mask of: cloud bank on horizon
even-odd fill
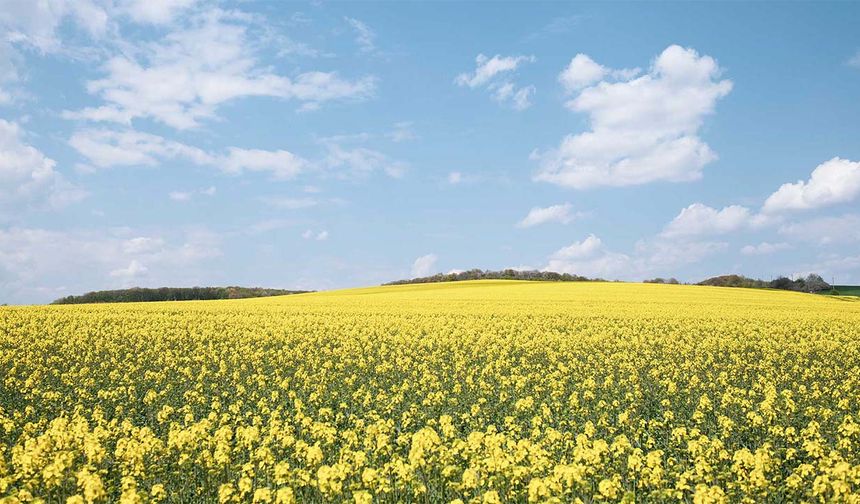
[[[625,280],[671,275],[689,281],[731,272],[763,277],[817,272],[840,283],[860,283],[860,62],[859,6],[847,4],[811,18],[802,4],[782,8],[785,24],[762,23],[769,11],[732,5],[586,6],[551,4],[400,5],[387,10],[376,4],[280,4],[192,0],[0,0],[0,303],[44,302],[75,292],[133,286],[236,284],[311,289],[357,286],[466,268],[530,268]],[[738,8],[733,25],[707,14]],[[753,45],[745,25],[768,26]],[[648,30],[638,21],[656,10],[660,18]],[[829,27],[813,40],[806,22]],[[468,21],[479,17],[488,21],[478,30]]]

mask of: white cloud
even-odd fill
[[[853,285],[860,284],[860,255],[848,255],[837,253],[828,253],[820,257],[813,263],[806,265],[805,271],[818,273],[828,282],[832,282],[833,285]]]
[[[364,147],[347,148],[334,141],[328,140],[323,142],[327,148],[327,154],[322,163],[324,168],[342,178],[363,177],[380,171],[394,178],[399,178],[404,175],[408,167],[405,163],[393,160],[381,152]]]
[[[66,37],[62,41],[57,34],[64,25],[67,32],[73,30],[83,33],[91,40],[101,41],[113,28],[110,18],[111,2],[96,0],[0,0],[0,104],[7,104],[15,101],[21,94],[29,99],[28,92],[17,90],[17,84],[26,77],[27,72],[19,72],[17,66],[34,50],[42,54],[62,54],[78,59],[92,55],[96,52],[92,47],[80,47],[73,41],[73,37]]]
[[[214,8],[190,17],[189,25],[170,32],[158,43],[144,44],[109,59],[102,69],[106,76],[88,83],[87,90],[105,101],[104,105],[66,113],[64,117],[127,123],[136,118],[150,118],[178,129],[198,127],[201,120],[215,117],[217,108],[224,103],[244,97],[262,96],[296,100],[309,106],[332,100],[363,99],[370,97],[375,89],[375,79],[367,77],[352,81],[342,79],[336,73],[309,71],[292,78],[274,73],[269,68],[260,65],[255,54],[255,45],[251,37],[257,30],[249,25],[247,16]]]
[[[559,75],[558,80],[568,92],[579,90],[603,79],[611,70],[593,61],[589,56],[580,53],[571,59],[570,63]]]
[[[664,50],[656,59],[647,74],[634,78],[634,71],[612,73],[621,80],[617,82],[600,81],[585,88],[566,105],[572,110],[588,114],[591,131],[565,137],[558,148],[537,156],[541,163],[534,179],[577,189],[584,189],[599,186],[625,186],[660,181],[680,182],[700,179],[704,166],[717,158],[716,154],[697,136],[704,118],[713,112],[716,102],[730,92],[733,84],[728,80],[720,80],[721,71],[715,60],[708,56],[701,56],[693,50],[673,45]]]
[[[180,285],[217,285],[211,261],[221,256],[219,236],[203,230],[191,230],[179,233],[171,239],[155,235],[143,235],[131,230],[123,229],[54,231],[36,228],[14,228],[0,229],[0,293],[3,297],[2,302],[44,302],[61,295],[127,286],[130,278],[144,279],[147,286]]]
[[[457,185],[463,181],[463,175],[462,173],[457,171],[453,171],[448,174],[447,179],[448,183],[453,185]]]
[[[260,172],[269,174],[275,180],[290,180],[305,172],[322,171],[343,178],[358,178],[381,172],[395,178],[403,177],[408,168],[407,163],[391,159],[381,152],[364,147],[347,147],[338,142],[346,140],[339,138],[326,138],[321,141],[326,149],[326,155],[320,160],[310,161],[286,150],[266,150],[229,147],[223,152],[208,152],[201,149],[155,135],[129,130],[118,131],[99,129],[86,129],[75,132],[68,142],[96,168],[105,168],[119,166],[155,166],[166,160],[186,160],[198,165],[215,167],[226,173],[236,175],[248,172]]]
[[[140,236],[134,238],[126,239],[121,242],[121,247],[122,251],[128,254],[134,254],[153,253],[162,249],[166,242],[160,237]]]
[[[757,245],[746,245],[741,250],[742,255],[769,255],[781,251],[788,250],[792,247],[788,244],[783,242],[777,243],[762,242]]]
[[[615,277],[629,273],[629,268],[631,261],[630,257],[626,255],[609,251],[605,249],[601,240],[592,233],[583,240],[561,248],[550,256],[548,263],[542,270],[593,277]]]
[[[763,208],[763,212],[774,213],[789,210],[806,210],[850,202],[860,195],[860,163],[836,157],[817,166],[811,174],[809,180],[783,184],[779,189],[767,198]]]
[[[496,55],[490,58],[480,53],[476,58],[476,70],[472,73],[461,73],[456,77],[455,82],[461,86],[467,86],[471,88],[475,88],[486,84],[498,75],[516,70],[523,62],[532,62],[535,60],[534,56],[513,56],[503,57],[500,55]]]
[[[56,169],[56,162],[46,156],[39,150],[25,142],[22,131],[16,123],[0,119],[0,213],[13,209],[18,213],[22,207],[49,208],[59,208],[81,200],[87,195],[85,191],[69,182]]]
[[[192,197],[192,193],[188,192],[178,191],[171,191],[168,195],[171,200],[179,202],[183,202],[190,201]]]
[[[525,86],[519,87],[510,81],[496,79],[498,77],[512,73],[523,63],[536,61],[534,56],[513,56],[503,57],[499,55],[490,58],[480,53],[476,59],[476,70],[472,73],[461,73],[454,79],[457,85],[471,88],[486,87],[491,91],[492,98],[499,103],[509,103],[516,110],[523,110],[531,106],[531,99],[536,90],[534,86]]]
[[[309,240],[313,239],[317,241],[324,241],[328,239],[330,235],[327,230],[323,230],[315,233],[315,232],[309,229],[302,233],[302,238]]]
[[[411,271],[412,277],[422,277],[429,276],[434,271],[432,271],[438,259],[435,254],[429,254],[417,257],[413,263]]]
[[[559,250],[552,255],[553,259],[583,259],[593,257],[597,251],[602,250],[602,242],[595,234],[591,234],[580,242],[576,242]]]
[[[127,267],[116,269],[110,272],[110,277],[121,277],[126,279],[130,279],[144,276],[149,269],[137,260],[132,260]]]
[[[226,173],[238,174],[244,171],[257,172],[270,172],[274,178],[284,180],[294,178],[306,168],[307,162],[303,159],[285,150],[270,151],[255,149],[243,149],[232,147],[228,149],[228,155],[216,162]]]
[[[120,4],[130,18],[139,23],[164,24],[172,22],[178,15],[187,10],[196,4],[198,0],[126,0]]]
[[[571,213],[572,205],[568,203],[544,207],[533,207],[523,219],[517,223],[517,227],[526,228],[550,222],[558,222],[564,224],[569,223],[583,215],[581,212]]]
[[[690,236],[722,234],[734,231],[750,224],[751,220],[750,210],[745,207],[734,205],[718,210],[700,203],[694,203],[683,209],[664,229],[661,235],[669,238]]]
[[[639,278],[657,275],[675,275],[679,267],[700,262],[706,258],[720,252],[724,252],[728,247],[728,243],[723,242],[667,239],[663,236],[648,240],[641,240],[636,243],[633,264],[630,269]]]
[[[245,172],[266,172],[276,179],[291,179],[303,171],[308,165],[307,161],[285,150],[272,151],[231,147],[223,154],[208,153],[198,148],[190,146],[155,135],[129,130],[120,131],[87,129],[75,132],[69,141],[70,145],[97,167],[102,168],[118,166],[155,166],[163,160],[171,160],[184,159],[198,165],[214,166],[227,173],[236,175]]]
[[[7,0],[0,3],[0,24],[7,32],[4,38],[15,43],[29,45],[44,53],[61,51],[64,47],[57,36],[57,31],[66,19],[72,20],[75,26],[82,28],[92,37],[101,37],[107,32],[109,17],[108,12],[103,3],[90,0],[49,0],[45,1]]]
[[[699,262],[707,257],[726,249],[728,244],[721,242],[699,241],[678,241],[659,237],[649,240],[641,240],[637,242],[632,254],[624,254],[607,249],[599,238],[592,234],[582,240],[562,248],[552,254],[542,270],[609,279],[634,279],[658,275],[677,274],[677,267]]]
[[[160,159],[172,159],[183,158],[198,164],[207,164],[215,162],[215,158],[202,150],[155,135],[129,130],[119,131],[87,129],[75,132],[69,140],[69,144],[94,165],[100,168],[119,166],[153,166],[158,164]]]
[[[640,68],[613,70],[603,66],[593,61],[589,56],[580,53],[575,56],[564,70],[559,75],[558,79],[567,93],[571,93],[589,86],[608,77],[610,77],[621,80],[629,80],[641,73]]]
[[[515,110],[524,110],[531,106],[531,97],[535,94],[536,90],[535,86],[526,86],[518,89],[513,83],[506,82],[496,86],[494,85],[489,88],[493,90],[492,98],[499,103],[510,103]]]
[[[364,53],[369,53],[375,51],[375,43],[376,33],[365,23],[355,18],[345,17],[345,21],[350,25],[355,33],[355,41],[358,46],[360,51]]]
[[[793,240],[812,243],[822,246],[860,242],[860,215],[854,214],[847,214],[840,216],[821,217],[799,222],[784,224],[777,231],[782,235]]]
[[[208,196],[214,196],[216,193],[216,189],[214,186],[213,186],[195,191],[173,191],[168,194],[168,196],[171,200],[179,202],[185,202],[189,201],[197,194]]]

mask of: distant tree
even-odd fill
[[[820,275],[812,273],[807,276],[805,280],[805,289],[807,292],[814,293],[826,291],[831,290],[832,287],[823,279]]]
[[[668,278],[668,279],[660,277],[655,277],[657,278],[643,280],[643,283],[669,284],[678,284],[680,283],[676,278],[672,277]]]
[[[776,289],[787,290],[797,290],[797,287],[794,281],[789,278],[784,276],[781,276],[770,282],[770,288]]]

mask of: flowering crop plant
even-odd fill
[[[860,502],[860,302],[787,292],[666,285],[481,281],[367,288],[251,300],[0,308],[0,502],[92,503],[99,502],[357,502]]]

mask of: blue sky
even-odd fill
[[[473,268],[529,267],[630,281],[665,275],[693,282],[715,274],[738,273],[761,278],[817,272],[840,283],[860,283],[860,5],[851,2],[801,3],[364,3],[207,2],[190,0],[0,1],[0,303],[36,303],[83,291],[134,286],[238,285],[317,289],[370,285],[405,277]]]

